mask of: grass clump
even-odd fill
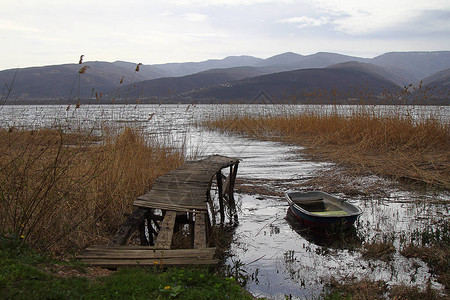
[[[218,118],[204,122],[204,126],[221,130],[241,133],[251,137],[281,141],[296,144],[307,148],[309,153],[341,164],[351,168],[352,172],[361,173],[374,173],[379,175],[409,180],[446,188],[450,188],[450,162],[448,154],[450,150],[450,126],[432,116],[414,117],[407,113],[384,113],[371,111],[363,106],[354,109],[350,114],[343,114],[336,111],[327,113],[314,111],[296,112],[290,112],[287,108],[285,113],[277,115],[252,115],[248,113],[226,112]]]
[[[328,291],[324,294],[323,299],[327,300],[356,299],[366,300],[385,299],[408,300],[415,300],[428,299],[432,300],[443,299],[447,299],[445,296],[441,295],[428,284],[422,289],[417,286],[396,285],[389,287],[387,283],[381,280],[375,281],[366,278],[360,279],[354,278],[350,278],[340,282],[335,279],[331,279],[327,285]]]
[[[389,241],[386,240],[382,241],[376,241],[369,243],[364,244],[363,247],[362,252],[362,256],[367,259],[375,260],[379,260],[386,261],[386,262],[391,261],[396,251],[392,241]]]
[[[430,300],[445,299],[444,297],[440,295],[437,291],[432,289],[431,284],[427,284],[425,288],[421,290],[416,286],[409,286],[401,285],[393,286],[390,291],[389,296],[391,299],[404,300],[419,300],[426,299]]]
[[[148,189],[156,178],[179,166],[183,161],[183,153],[174,149],[162,146],[157,141],[151,140],[136,130],[126,128],[117,134],[106,134],[101,137],[95,137],[88,132],[66,133],[60,130],[46,129],[27,131],[0,129],[0,216],[0,231],[9,233],[22,239],[37,248],[61,252],[80,249],[90,244],[102,244],[108,241],[123,221],[125,215],[131,211],[133,200]]]
[[[375,300],[379,299],[383,299],[384,295],[388,289],[387,284],[383,281],[373,281],[366,278],[359,280],[355,278],[351,278],[340,282],[336,279],[332,278],[327,285],[328,292],[325,294],[324,299],[329,300],[348,299]]]

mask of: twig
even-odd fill
[[[265,227],[269,225],[269,226],[274,223],[274,222],[278,220],[278,218],[277,218],[271,222],[264,225],[258,232],[255,236],[255,237],[259,235],[259,234]]]
[[[247,266],[253,263],[258,261],[266,256],[266,254],[264,254],[264,255],[244,265],[246,265]]]

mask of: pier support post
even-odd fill
[[[233,165],[230,166],[230,172],[229,176],[230,176],[228,196],[229,199],[230,211],[231,212],[230,217],[233,216],[234,220],[234,225],[237,225],[238,221],[238,218],[236,205],[234,197],[234,190],[235,182],[237,174],[238,166],[238,162]]]
[[[221,226],[223,226],[225,219],[224,205],[223,194],[223,185],[222,174],[220,170],[216,173],[216,175],[218,191],[219,206],[220,212],[220,222]]]

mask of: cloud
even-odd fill
[[[194,13],[187,13],[183,15],[183,18],[187,20],[187,21],[194,22],[202,22],[207,20],[208,18],[208,16],[204,14]]]
[[[342,0],[338,1],[330,0],[311,0],[321,13],[333,19],[332,23],[335,30],[341,32],[351,35],[363,35],[388,30],[394,30],[403,24],[409,23],[423,12],[428,10],[441,11],[450,11],[450,1],[433,0],[421,1],[399,0],[394,1],[386,0],[371,1],[351,0]],[[450,26],[449,21],[446,26]]]
[[[178,4],[186,5],[207,6],[247,6],[260,4],[275,3],[293,3],[296,1],[292,0],[211,0],[207,1],[201,0],[172,0],[173,3]]]
[[[326,17],[315,18],[303,16],[299,16],[301,17],[294,17],[285,19],[277,20],[276,22],[280,23],[284,23],[295,24],[297,28],[314,27],[321,26],[329,23],[329,19]]]
[[[0,20],[0,30],[5,31],[15,31],[29,33],[34,33],[39,32],[39,30],[33,27],[27,26],[25,26],[16,22],[9,20]]]

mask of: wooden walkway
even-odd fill
[[[118,231],[108,246],[103,246],[88,248],[77,258],[90,265],[108,267],[134,266],[203,265],[217,264],[218,260],[214,258],[215,248],[209,247],[211,227],[217,223],[217,211],[220,215],[220,225],[225,223],[225,210],[229,209],[230,223],[237,222],[237,215],[233,192],[239,161],[238,159],[218,155],[214,155],[202,160],[186,163],[174,170],[156,179],[151,190],[134,201],[135,209]],[[189,238],[188,249],[174,249],[177,241],[175,236],[181,232]],[[139,233],[140,246],[126,246],[129,238],[137,229]],[[212,183],[216,184],[218,197],[215,204],[211,192]],[[225,177],[221,171],[229,167],[229,174]]]

